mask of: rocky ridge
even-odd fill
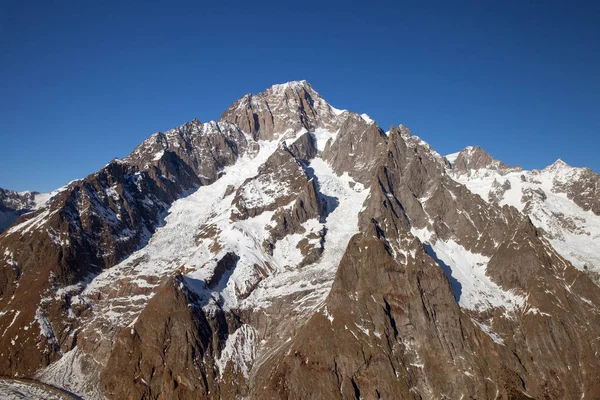
[[[305,81],[276,85],[257,95],[246,95],[232,105],[217,122],[192,121],[170,131],[153,135],[122,160],[114,160],[100,171],[70,185],[38,211],[23,216],[0,236],[0,254],[5,255],[0,284],[1,374],[31,376],[88,398],[459,398],[575,398],[599,396],[600,290],[587,274],[578,270],[527,210],[502,201],[515,185],[499,181],[484,194],[465,177],[484,169],[507,175],[521,173],[472,148],[448,161],[402,125],[385,132],[369,117],[333,108]],[[565,199],[594,211],[593,197],[571,185]],[[583,175],[580,187],[593,188]]]

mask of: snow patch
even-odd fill
[[[347,112],[347,110],[343,109],[345,110],[338,109],[330,105],[331,111],[332,111],[334,115],[338,116],[344,113],[345,112]]]
[[[498,344],[503,345],[504,345],[504,340],[496,333],[492,331],[490,327],[474,319],[471,319],[473,323],[474,323],[485,333],[492,338],[493,341]]]
[[[161,159],[162,158],[164,154],[164,150],[162,150],[158,152],[154,155],[153,160],[153,161],[157,161]]]
[[[366,122],[370,124],[374,122],[366,113],[364,113],[359,116]]]
[[[333,140],[337,137],[337,133],[332,132],[326,129],[321,128],[317,128],[314,133],[314,134],[316,140],[317,150],[322,152],[325,148],[329,140]]]
[[[458,302],[461,307],[476,311],[483,311],[493,308],[502,308],[510,313],[523,308],[526,302],[526,298],[512,290],[508,291],[503,289],[489,278],[486,274],[486,268],[490,258],[480,254],[470,252],[453,240],[443,241],[433,236],[428,229],[417,229],[413,227],[411,232],[423,242],[428,248],[428,252],[444,269],[449,268],[444,272],[452,274],[449,279]]]
[[[76,393],[83,398],[91,400],[104,400],[105,398],[100,392],[97,383],[99,379],[97,375],[100,366],[90,357],[85,357],[79,348],[75,347],[74,349],[66,353],[57,361],[36,373],[35,378],[47,384],[62,388],[72,393]]]
[[[219,359],[214,361],[222,378],[228,364],[232,362],[233,370],[242,374],[247,380],[251,368],[257,353],[257,339],[258,335],[255,329],[251,325],[244,324],[231,334],[228,337]]]
[[[445,156],[445,157],[451,164],[455,164],[454,163],[458,157],[460,153],[460,151],[458,152],[452,153]]]

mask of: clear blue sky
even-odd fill
[[[403,123],[444,155],[476,143],[504,162],[539,169],[560,157],[572,165],[584,165],[600,172],[600,6],[598,2],[536,2],[516,1],[428,2],[426,6],[396,2],[256,2],[175,2],[1,1],[0,5],[0,187],[48,191],[97,170],[114,157],[125,157],[137,144],[155,131],[163,131],[197,117],[203,121],[217,119],[229,104],[247,92],[258,92],[275,83],[306,78],[332,105],[371,115],[383,128]]]

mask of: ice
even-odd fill
[[[461,152],[454,152],[456,153],[452,153],[445,156],[448,161],[453,165],[457,158],[460,153]]]
[[[15,313],[14,314],[13,318],[10,323],[5,329],[2,335],[3,338],[6,334],[8,330],[13,325],[17,318],[20,313],[20,311],[18,311],[10,310]]]
[[[6,231],[6,234],[9,235],[19,232],[22,234],[31,231],[32,229],[35,230],[44,225],[49,218],[57,212],[55,211],[52,212],[48,209],[41,212],[37,215],[23,222],[12,227]]]
[[[226,281],[216,287],[212,296],[220,299],[223,308],[240,307],[244,308],[267,307],[272,299],[300,291],[313,293],[305,306],[316,308],[328,293],[340,260],[351,237],[358,232],[358,214],[369,192],[345,174],[339,177],[323,159],[315,159],[310,162],[310,167],[318,181],[321,193],[336,201],[325,221],[311,220],[303,224],[306,233],[290,235],[275,243],[273,257],[266,254],[263,248],[273,212],[264,212],[256,217],[232,222],[230,218],[234,194],[224,195],[229,186],[238,187],[248,178],[256,175],[258,168],[278,147],[278,142],[260,142],[260,152],[254,157],[246,156],[240,158],[236,165],[225,169],[222,177],[211,185],[201,187],[195,192],[173,203],[165,220],[165,224],[156,231],[147,246],[135,252],[121,263],[101,274],[88,285],[81,296],[93,298],[95,293],[107,289],[120,279],[126,279],[142,288],[153,287],[148,278],[154,276],[165,277],[182,267],[186,269],[191,282],[203,282],[212,275],[217,260],[229,251],[240,257],[234,269],[228,273]],[[309,234],[321,231],[325,226],[327,230],[324,252],[318,262],[298,270],[297,265],[303,259],[297,246],[299,241]],[[115,313],[108,302],[95,311],[96,318],[108,319],[112,325],[127,326],[137,313]],[[263,280],[247,299],[240,299],[239,294],[257,281],[256,264],[268,271],[267,264],[275,273]],[[214,226],[216,234],[198,242],[196,237],[201,227]],[[216,241],[221,248],[216,254],[211,247]],[[192,286],[203,293],[206,289],[201,284]],[[127,298],[116,298],[112,301],[125,301]]]
[[[366,113],[364,113],[359,116],[366,122],[370,124],[374,122]]]
[[[36,311],[35,317],[35,321],[38,323],[41,335],[42,335],[48,339],[54,339],[54,333],[51,325],[47,317],[42,310],[38,307]]]
[[[299,242],[304,238],[304,234],[293,234],[285,236],[282,240],[276,242],[276,247],[274,251],[273,257],[278,260],[280,265],[285,266],[296,266],[300,264],[303,259],[303,256],[297,246],[298,246]]]
[[[132,254],[123,261],[112,268],[103,272],[88,285],[82,294],[83,297],[93,297],[95,293],[109,288],[121,279],[126,279],[142,288],[156,287],[161,281],[151,285],[149,277],[166,277],[184,265],[199,269],[203,263],[208,261],[215,256],[204,248],[199,248],[196,242],[196,236],[200,227],[216,216],[222,219],[222,224],[229,225],[228,220],[233,195],[229,195],[224,201],[224,195],[229,185],[239,187],[246,179],[256,175],[258,168],[277,149],[277,142],[260,142],[260,152],[254,156],[245,155],[239,159],[235,166],[224,169],[222,177],[211,185],[202,186],[193,193],[174,202],[170,208],[163,227],[158,228],[146,246]],[[95,312],[95,318],[110,320],[109,324],[120,326],[127,326],[141,309],[141,306],[131,308],[130,313],[113,312],[111,304],[120,300],[127,301],[132,299],[126,297],[112,299]],[[153,296],[149,295],[146,300]]]
[[[548,240],[560,255],[568,260],[576,267],[581,270],[586,266],[592,270],[600,272],[600,254],[597,250],[597,244],[600,239],[600,216],[596,215],[590,211],[585,211],[556,188],[574,179],[581,173],[581,169],[568,166],[561,159],[543,170],[523,171],[514,170],[506,172],[490,169],[482,169],[465,174],[450,174],[453,179],[462,184],[486,201],[490,201],[489,194],[495,182],[501,185],[508,181],[511,187],[501,195],[499,204],[512,206],[525,213],[530,217],[535,226],[544,230]],[[535,197],[526,210],[527,203],[523,199],[523,193],[532,193]],[[546,198],[536,195],[536,191],[543,194]]]
[[[157,161],[161,159],[162,158],[164,154],[164,150],[162,150],[158,152],[154,155],[153,160],[153,161]]]
[[[328,319],[330,323],[333,323],[334,319],[334,318],[329,312],[326,306],[323,309],[323,315]]]
[[[325,148],[327,143],[330,139],[335,140],[337,133],[334,133],[326,129],[321,128],[317,128],[314,133],[316,141],[317,149],[319,151],[323,151]]]
[[[86,323],[95,326],[111,326],[112,331],[132,325],[160,282],[177,270],[184,269],[187,287],[209,301],[202,306],[209,312],[214,307],[258,310],[269,307],[273,300],[294,294],[296,299],[293,306],[297,312],[309,315],[321,306],[331,287],[336,271],[351,237],[358,232],[358,215],[370,191],[345,174],[338,176],[325,161],[319,158],[312,160],[308,166],[321,194],[328,200],[328,214],[324,220],[312,219],[303,223],[304,232],[288,235],[275,243],[272,256],[265,252],[264,242],[269,235],[273,212],[264,212],[255,217],[242,220],[230,220],[235,193],[228,188],[239,188],[247,179],[256,175],[259,167],[278,148],[279,142],[260,142],[260,151],[254,156],[246,155],[240,158],[234,166],[225,168],[220,179],[173,203],[162,227],[158,228],[146,246],[135,252],[124,261],[96,277],[83,291],[81,298],[95,298],[97,292],[110,291],[115,282],[125,280],[150,294],[136,296],[110,297],[94,305],[94,319]],[[256,333],[247,325],[230,335],[217,365],[221,373],[229,362],[233,362],[233,368],[244,375],[248,375],[256,349]],[[297,268],[303,257],[297,244],[309,235],[311,245],[321,245],[318,233],[326,229],[323,254],[315,263]],[[231,270],[224,273],[219,282],[210,288],[205,283],[213,274],[218,261],[228,253],[236,254],[237,260]],[[257,265],[269,273],[257,279]],[[211,232],[201,239],[197,236],[204,228]],[[253,289],[248,297],[239,296],[249,289]]]
[[[504,345],[504,340],[496,333],[492,331],[490,327],[472,318],[472,322],[476,324],[482,331],[492,338],[493,341],[498,344],[503,345]]]
[[[334,114],[334,115],[338,116],[344,113],[345,112],[347,112],[347,110],[344,110],[338,109],[332,106],[330,106],[331,110]]]
[[[0,398],[4,400],[64,400],[72,397],[70,397],[54,388],[36,382],[30,381],[4,378],[0,378]]]
[[[219,359],[214,361],[219,371],[221,378],[229,362],[233,364],[233,370],[241,373],[245,378],[249,378],[249,373],[257,353],[257,340],[258,334],[252,326],[245,324],[228,336],[225,346],[222,351]]]
[[[352,179],[346,174],[338,177],[324,160],[318,158],[311,161],[309,166],[318,182],[320,192],[331,199],[335,198],[337,203],[322,224],[315,218],[304,223],[305,233],[289,235],[277,242],[272,257],[265,253],[262,247],[271,218],[272,213],[264,213],[257,217],[231,224],[227,213],[212,221],[221,232],[220,237],[222,252],[232,252],[240,256],[235,269],[231,274],[225,287],[211,296],[224,298],[223,307],[261,308],[268,307],[273,299],[299,292],[312,292],[305,306],[310,309],[314,309],[322,302],[329,291],[338,266],[350,239],[358,230],[358,214],[368,194],[368,191],[358,184],[351,188]],[[324,253],[317,262],[299,269],[297,267],[303,257],[297,247],[299,241],[310,234],[322,230],[325,226],[326,232]],[[245,281],[252,283],[255,272],[255,264],[273,268],[276,272],[262,280],[247,299],[240,300],[236,293],[236,288],[246,289]],[[197,269],[188,276],[198,280],[205,280],[210,274],[211,267]],[[206,263],[209,252],[204,251],[196,254],[195,265]]]
[[[104,396],[100,393],[97,382],[98,378],[97,373],[99,365],[94,360],[89,357],[85,357],[79,348],[76,347],[65,354],[57,361],[36,373],[35,378],[44,383],[65,389],[72,393],[76,393],[83,398],[90,400],[105,400]],[[59,398],[64,400],[64,397]]]
[[[73,180],[67,184],[49,193],[40,193],[35,195],[34,200],[34,210],[36,210],[45,207],[49,202],[51,200],[59,194],[67,190],[70,185],[75,182],[77,182],[80,180]]]

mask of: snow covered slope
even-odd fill
[[[579,269],[600,273],[600,253],[598,245],[600,241],[600,215],[596,214],[590,209],[585,210],[573,200],[570,185],[581,180],[585,180],[591,170],[583,168],[574,168],[559,160],[542,170],[533,170],[529,171],[508,167],[497,161],[456,169],[456,162],[460,161],[465,164],[471,164],[474,158],[482,159],[483,150],[477,148],[469,147],[458,154],[454,154],[446,158],[453,163],[453,168],[448,170],[449,175],[458,182],[463,184],[486,201],[511,206],[528,215],[536,226],[544,231],[546,237],[552,245],[562,256],[570,261]]]
[[[30,381],[0,378],[0,398],[4,400],[62,400],[75,399],[77,398],[66,393],[44,384]]]
[[[74,296],[73,301],[93,305],[94,313],[84,324],[86,335],[103,340],[108,339],[121,328],[131,325],[165,278],[177,271],[183,272],[190,287],[207,300],[205,308],[209,309],[215,307],[255,310],[268,307],[273,299],[279,299],[297,292],[305,293],[296,300],[296,310],[305,309],[307,313],[319,307],[330,289],[335,273],[349,240],[358,230],[358,214],[369,192],[349,177],[336,175],[324,160],[315,157],[308,165],[319,184],[319,191],[334,202],[324,220],[310,219],[303,224],[304,233],[288,235],[274,243],[275,247],[272,256],[265,252],[263,244],[268,238],[274,212],[265,212],[256,217],[232,222],[229,215],[236,209],[232,204],[234,193],[233,188],[237,188],[257,173],[258,169],[279,146],[277,141],[261,142],[258,153],[242,157],[234,166],[224,169],[222,178],[211,185],[203,186],[193,193],[173,203],[162,227],[157,230],[147,245],[114,267],[97,276],[82,293]],[[297,267],[303,259],[299,244],[304,240],[321,242],[318,232],[326,232],[322,254],[317,261],[301,268]],[[218,264],[227,254],[235,254],[238,258],[234,267],[226,279],[221,279],[213,287],[205,284],[213,278]],[[115,286],[128,288],[122,295],[115,295]],[[260,270],[270,271],[266,278],[258,274]],[[202,229],[210,231],[213,235],[203,235]],[[66,289],[76,293],[78,288]],[[249,292],[249,297],[240,295]]]

